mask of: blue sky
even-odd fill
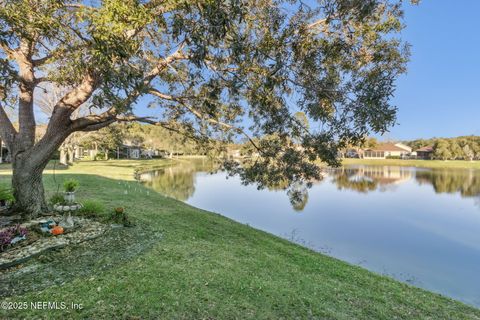
[[[423,0],[419,6],[406,5],[405,16],[406,27],[402,33],[402,38],[412,45],[411,61],[408,66],[408,73],[400,77],[397,83],[397,90],[393,101],[398,108],[398,123],[386,137],[393,139],[405,139],[439,137],[446,137],[471,134],[480,135],[480,21],[477,16],[480,11],[480,1],[474,0],[449,1],[445,0]]]
[[[392,103],[398,107],[398,124],[380,139],[405,140],[418,138],[449,137],[474,134],[480,136],[480,23],[477,16],[480,11],[480,0],[470,0],[452,1],[446,0],[423,0],[419,6],[405,5],[405,19],[406,27],[402,32],[402,39],[411,44],[411,60],[408,66],[408,73],[398,79],[396,93]],[[142,99],[136,109],[140,115],[158,114],[158,110],[147,110],[146,106],[148,99]]]
[[[402,32],[401,38],[411,44],[411,60],[408,66],[408,72],[398,79],[396,93],[392,103],[398,107],[398,124],[380,139],[405,140],[436,137],[452,137],[462,135],[480,135],[480,23],[478,17],[480,6],[480,0],[463,0],[459,1],[441,0],[423,0],[419,6],[405,5],[405,21],[406,27]],[[141,107],[136,110],[145,114],[153,112]]]

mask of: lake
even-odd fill
[[[408,167],[384,166],[350,166],[334,170],[325,170],[324,179],[315,183],[312,188],[303,191],[301,200],[292,204],[286,192],[276,187],[258,191],[255,185],[244,186],[237,177],[226,179],[225,173],[220,172],[209,174],[212,167],[207,161],[186,161],[171,167],[141,174],[139,178],[147,186],[163,194],[184,201],[193,206],[218,213],[237,221],[293,241],[317,251],[413,285],[451,297],[480,307],[480,170],[424,169]]]

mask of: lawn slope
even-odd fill
[[[161,233],[162,237],[146,249],[128,259],[122,259],[104,250],[99,258],[109,263],[92,263],[88,274],[73,275],[62,284],[1,299],[14,302],[51,301],[82,304],[83,310],[43,310],[1,311],[0,317],[11,319],[17,318],[160,319],[419,319],[480,319],[480,310],[420,289],[412,287],[323,255],[218,215],[195,208],[145,189],[132,180],[133,170],[146,163],[132,161],[112,161],[108,162],[82,162],[69,169],[57,170],[54,177],[49,170],[45,176],[46,187],[49,193],[56,189],[55,181],[60,182],[69,177],[74,177],[82,183],[77,195],[80,200],[97,199],[110,208],[121,206],[134,218],[137,225],[131,232],[147,231]],[[83,255],[73,249],[69,253],[82,263]],[[4,167],[2,179],[7,179],[8,171]],[[165,163],[157,161],[150,163],[159,166]],[[49,262],[61,266],[62,261]],[[111,253],[116,250],[113,242]]]

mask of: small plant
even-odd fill
[[[13,203],[15,200],[11,189],[0,189],[0,206],[5,206],[10,203]]]
[[[65,181],[64,182],[64,186],[65,192],[75,192],[79,185],[79,182],[77,180],[73,179],[69,179]]]
[[[12,189],[10,184],[0,184],[0,206],[5,206],[9,204],[9,203],[13,203],[15,200]]]
[[[62,206],[65,202],[63,195],[59,193],[56,193],[50,197],[49,202],[51,205],[62,204]]]
[[[26,228],[19,225],[18,225],[7,228],[0,232],[0,251],[4,251],[8,246],[12,244],[12,240],[13,240],[17,237],[24,237],[28,234],[28,230]]]
[[[123,226],[127,227],[135,225],[130,221],[130,220],[123,207],[118,207],[114,209],[114,210],[110,215],[109,220],[115,223],[119,224],[123,224]]]
[[[79,211],[79,213],[88,217],[95,217],[99,214],[105,211],[104,205],[100,202],[93,200],[88,200],[84,202],[83,201],[83,206]]]
[[[95,161],[102,160],[106,160],[107,158],[105,152],[98,152],[94,157],[93,161],[94,160]]]

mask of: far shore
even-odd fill
[[[341,162],[343,166],[358,165],[400,166],[440,169],[480,169],[480,161],[450,160],[413,160],[391,159],[371,159],[343,158]],[[105,172],[105,164],[116,162],[117,167],[121,162],[122,166],[134,166],[136,172],[154,169],[158,166],[165,166],[166,163],[172,164],[180,160],[206,159],[206,156],[199,155],[197,156],[181,156],[172,158],[152,159],[121,159],[120,161],[115,159],[94,161],[90,160],[79,160],[79,162],[88,162],[91,167],[92,173],[102,176],[107,176],[110,172]],[[45,169],[44,173],[59,173],[68,168],[72,171],[72,167],[62,165],[56,160],[51,160]],[[11,163],[0,163],[0,175],[11,175]],[[128,180],[133,180],[133,176],[125,176],[121,179]],[[116,171],[115,166],[111,170]]]
[[[429,168],[449,168],[472,169],[480,169],[480,161],[449,160],[445,161],[441,160],[413,160],[391,159],[359,159],[347,158],[342,160],[342,164],[345,165],[356,165],[354,164],[363,165],[400,166],[416,167]]]

